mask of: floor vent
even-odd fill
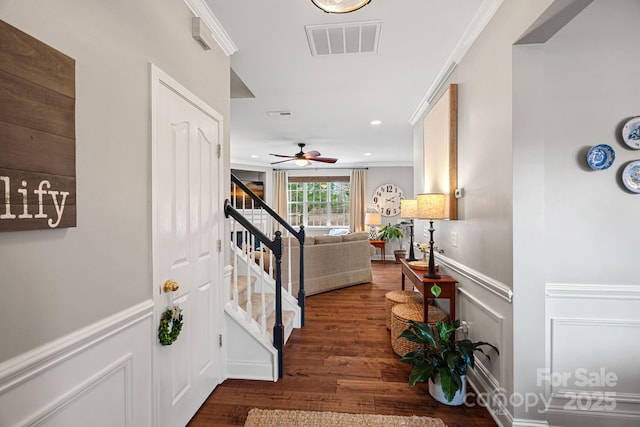
[[[317,25],[309,25],[305,26],[306,33],[312,56],[344,54],[371,53],[377,53],[378,49],[381,26],[381,21],[369,21],[365,22],[358,22],[339,24]]]

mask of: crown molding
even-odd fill
[[[427,111],[435,97],[444,85],[451,74],[458,64],[486,26],[504,0],[484,0],[451,54],[427,91],[408,120],[413,127],[418,121]]]
[[[236,46],[215,16],[204,0],[184,0],[186,4],[194,15],[195,16],[201,18],[212,31],[212,36],[223,51],[228,56],[230,56],[238,50],[237,46]]]

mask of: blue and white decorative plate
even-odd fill
[[[588,151],[587,158],[587,162],[590,167],[595,170],[604,170],[609,168],[613,163],[615,159],[615,153],[612,147],[608,145],[604,144],[600,144],[593,147]]]
[[[640,117],[634,117],[627,121],[622,130],[622,136],[625,143],[630,147],[634,149],[640,149]]]
[[[622,175],[622,179],[623,183],[628,190],[635,193],[640,193],[640,160],[629,163],[624,169]]]

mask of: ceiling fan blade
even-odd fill
[[[293,160],[301,160],[316,161],[324,163],[336,163],[338,159],[335,158],[321,157],[321,153],[315,150],[310,151],[305,154],[302,150],[305,144],[298,144],[300,147],[300,152],[299,152],[292,156],[279,154],[270,153],[270,155],[287,159],[285,160],[273,162],[270,164],[277,164],[282,163]]]
[[[277,164],[287,162],[293,160],[293,158],[289,158],[289,159],[273,162],[270,164],[274,165],[272,164]],[[282,157],[284,157],[283,155]]]
[[[303,157],[307,159],[316,158],[314,157],[318,157],[322,154],[319,152],[314,150],[303,154]]]
[[[271,155],[278,157],[289,158],[294,158],[295,156],[286,155],[274,154],[268,154]]]
[[[313,158],[309,158],[308,160],[321,162],[328,163],[336,163],[338,159],[334,158],[318,157],[311,157]]]

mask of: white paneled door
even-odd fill
[[[161,345],[157,339],[154,362],[156,426],[184,426],[221,380],[220,350],[217,342],[222,326],[220,292],[222,280],[217,242],[220,237],[221,208],[219,198],[220,167],[218,149],[222,133],[222,121],[217,113],[157,68],[152,65],[152,114],[153,260],[154,300],[157,325],[163,312],[173,304],[177,304],[183,313],[183,327],[176,341],[170,345]],[[166,281],[178,284],[177,290],[164,290]]]

